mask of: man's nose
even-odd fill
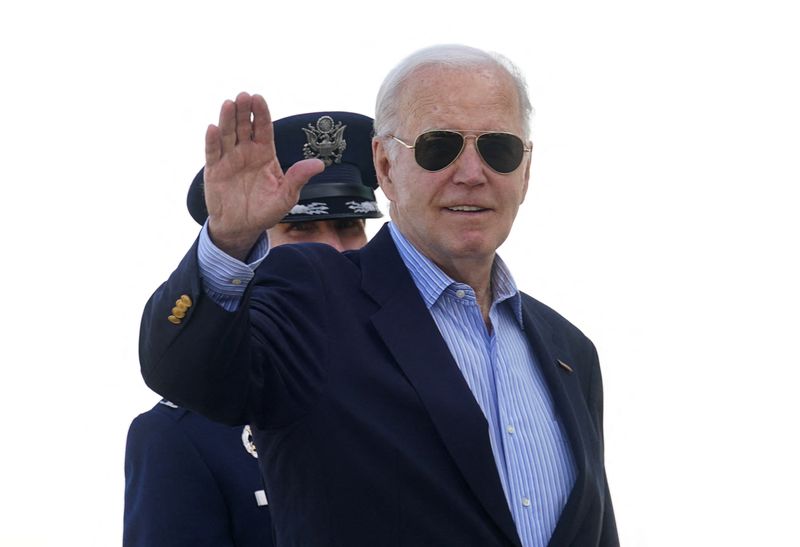
[[[482,184],[486,182],[485,170],[485,165],[477,149],[475,136],[468,135],[464,137],[465,139],[464,148],[455,163],[454,182],[472,185]]]

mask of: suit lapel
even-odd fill
[[[445,446],[477,498],[498,526],[515,545],[520,545],[516,530],[498,475],[488,436],[488,424],[483,414],[438,330],[393,243],[388,228],[384,227],[360,254],[363,277],[362,288],[382,306],[372,318],[373,324],[420,398]]]
[[[585,440],[587,433],[584,429],[588,424],[579,418],[580,413],[576,411],[583,405],[584,396],[569,364],[559,361],[563,353],[552,341],[549,326],[539,318],[529,301],[523,297],[523,320],[526,334],[547,382],[557,414],[569,439],[573,454],[577,473],[575,483],[548,545],[554,547],[570,545],[575,532],[579,528],[576,524],[584,518],[588,509],[589,497],[585,495],[589,488],[587,451]]]

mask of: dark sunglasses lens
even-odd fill
[[[419,166],[430,171],[438,171],[450,165],[456,158],[459,154],[463,146],[463,138],[460,134],[446,131],[432,131],[421,134],[415,142],[415,159]]]
[[[524,144],[520,138],[514,135],[505,133],[487,133],[481,135],[477,140],[477,146],[481,156],[488,165],[494,170],[499,173],[510,173],[517,169],[522,161],[524,150]]]

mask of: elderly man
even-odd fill
[[[302,160],[284,172],[277,163],[268,109],[262,97],[242,94],[222,106],[218,126],[210,126],[206,135],[206,199],[210,217],[197,243],[171,277],[151,298],[143,316],[140,349],[143,375],[153,390],[220,421],[253,425],[278,545],[319,546],[610,546],[619,544],[603,463],[602,390],[598,361],[592,342],[557,313],[519,291],[496,251],[509,233],[528,184],[530,158],[527,134],[530,106],[521,75],[506,59],[464,46],[438,46],[412,54],[388,75],[378,95],[373,153],[378,180],[390,203],[391,222],[361,251],[339,254],[324,246],[284,246],[268,252],[263,234],[291,208],[304,181],[325,167],[318,159]],[[175,307],[185,316],[178,326],[167,320]]]

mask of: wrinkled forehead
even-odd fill
[[[521,133],[523,122],[519,98],[512,77],[503,69],[491,67],[459,67],[425,66],[414,71],[407,80],[400,95],[400,103],[403,116],[399,123],[405,131],[417,132],[433,129],[465,129],[498,130]]]

